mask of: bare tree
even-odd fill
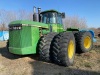
[[[33,13],[31,11],[29,14],[28,12],[27,19],[33,21]]]
[[[81,28],[79,29],[87,28],[86,20],[82,18],[80,18],[77,16],[65,16],[67,17],[63,20],[64,28],[65,29],[70,28],[68,27],[75,28]]]
[[[29,12],[28,12],[25,10],[22,9],[18,11],[17,18],[19,20],[32,20],[32,17],[33,13]]]
[[[0,10],[0,29],[2,30],[3,29],[4,30],[5,27],[6,29],[11,21],[20,20],[32,20],[32,17],[33,13],[32,12],[28,12],[25,10],[22,9],[18,11],[14,11],[8,10],[10,11],[4,10]],[[3,26],[4,28],[2,28]]]
[[[17,15],[17,19],[22,20],[24,19],[24,21],[27,17],[27,12],[26,11],[22,9],[23,10],[19,10],[18,12],[19,13],[15,15]]]
[[[97,29],[100,30],[100,27]]]
[[[4,23],[0,25],[0,30],[3,31],[4,30],[8,30],[8,29]]]
[[[29,12],[23,9],[22,9],[18,11],[10,11],[12,10],[8,11],[4,10],[0,10],[0,24],[2,27],[2,24],[4,28],[5,27],[7,27],[10,22],[16,20],[31,20],[34,18],[32,17],[33,13],[31,12]],[[67,27],[80,28],[87,28],[86,20],[77,16],[69,16],[67,15],[65,19],[63,21],[64,25],[64,29],[69,28]],[[6,26],[4,26],[4,25],[5,25]]]
[[[17,19],[16,17],[16,13],[12,11],[10,11],[0,10],[0,20],[1,18],[0,25],[1,29],[6,30],[4,29],[5,27],[7,30],[8,24],[12,21],[13,21]],[[2,28],[2,27],[3,27],[3,28]]]

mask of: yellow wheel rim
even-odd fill
[[[86,49],[90,48],[91,44],[91,39],[88,35],[86,38],[85,36],[84,42],[84,46]]]
[[[71,60],[73,56],[74,55],[74,51],[75,47],[74,42],[73,40],[70,40],[68,47],[68,56]]]

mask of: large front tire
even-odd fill
[[[73,65],[75,53],[75,48],[76,50],[75,44],[75,40],[74,36],[72,32],[65,32],[61,33],[55,37],[54,42],[53,40],[52,54],[52,58],[55,63],[65,66],[68,66]]]
[[[54,32],[50,33],[46,35],[45,35],[42,37],[41,38],[39,44],[39,50],[40,60],[48,62],[50,61],[50,51],[51,43],[54,37],[57,33],[52,33]]]

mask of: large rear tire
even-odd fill
[[[52,60],[56,63],[60,65],[67,66],[73,65],[75,53],[76,46],[75,48],[76,44],[75,46],[75,40],[74,36],[72,32],[64,32],[59,34],[55,37],[55,38],[53,42],[52,49]]]
[[[50,61],[50,51],[51,43],[54,37],[57,33],[52,33],[54,32],[50,33],[41,37],[39,44],[39,49],[38,47],[39,50],[40,60],[48,62]]]
[[[82,31],[84,32],[79,32],[75,34],[76,46],[76,52],[80,53],[84,53],[90,51],[92,49],[93,45],[93,41],[91,33],[87,31]]]

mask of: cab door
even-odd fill
[[[57,14],[57,26],[58,32],[62,32],[64,30],[63,27],[62,18],[61,14]]]

